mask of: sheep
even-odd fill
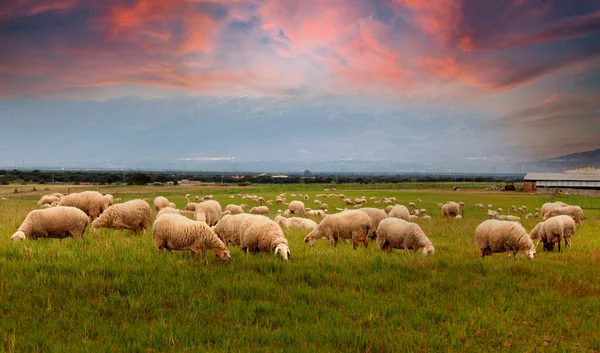
[[[210,200],[197,204],[195,212],[195,221],[201,221],[205,222],[210,226],[215,225],[220,219],[223,215],[221,206],[219,202],[214,200]]]
[[[456,220],[462,220],[463,219],[462,215],[457,215],[457,216],[453,218]]]
[[[289,203],[288,208],[289,209],[291,214],[296,215],[300,215],[305,213],[305,206],[303,202],[302,201],[294,200]]]
[[[529,235],[520,223],[515,222],[496,220],[486,220],[477,226],[475,230],[475,243],[477,248],[481,253],[481,257],[489,256],[495,253],[507,252],[510,259],[512,253],[515,259],[518,251],[523,251],[528,259],[534,258],[536,253],[535,248]]]
[[[403,219],[406,221],[408,221],[411,219],[409,218],[410,214],[408,208],[402,205],[395,205],[392,209],[388,214],[388,217],[391,217]]]
[[[441,213],[442,217],[448,217],[453,218],[459,215],[460,213],[460,205],[455,202],[450,201],[442,206],[442,208]]]
[[[542,216],[543,217],[546,213],[555,208],[558,208],[568,206],[568,205],[562,202],[557,202],[551,203],[553,202],[547,202],[549,203],[545,203],[542,205],[540,213]]]
[[[500,220],[511,221],[515,222],[519,222],[521,220],[520,217],[509,215],[501,215],[496,219]]]
[[[279,256],[288,261],[291,257],[288,243],[280,226],[272,220],[267,217],[261,215],[243,214],[225,216],[213,229],[216,234],[226,243],[232,243],[241,247],[247,253],[262,252],[273,252],[275,256]]]
[[[525,217],[525,219],[528,219],[533,218],[533,214],[532,213],[528,213]]]
[[[317,227],[317,223],[313,220],[299,217],[295,217],[287,218],[277,215],[274,219],[275,222],[284,227],[288,228],[307,229],[311,231]]]
[[[67,206],[58,206],[50,208],[30,211],[15,233],[11,237],[11,241],[16,242],[27,239],[48,238],[82,237],[86,227],[89,225],[89,219],[87,214],[79,208]]]
[[[346,205],[352,205],[354,204],[353,201],[347,198],[344,198],[343,200]]]
[[[232,204],[228,204],[225,208],[226,210],[230,211],[231,214],[239,214],[244,213],[244,208],[241,206]]]
[[[309,195],[304,195],[304,199],[305,201],[309,201],[310,198]]]
[[[165,250],[190,250],[190,259],[196,253],[201,260],[203,252],[210,249],[223,261],[227,261],[230,257],[230,253],[223,241],[219,239],[212,229],[206,223],[191,220],[184,216],[173,214],[164,214],[157,218],[154,222],[152,231],[155,244],[161,254]]]
[[[413,202],[409,202],[408,205],[408,207],[416,208],[416,204]]]
[[[193,203],[191,202],[186,204],[185,209],[187,211],[194,212],[196,209],[197,203]]]
[[[169,207],[170,207],[168,199],[162,196],[157,196],[154,200],[153,202],[155,209],[157,212],[164,208]],[[175,208],[177,207],[172,207]]]
[[[310,210],[306,212],[307,217],[308,216],[315,217],[324,217],[325,215],[325,211],[321,210]]]
[[[553,251],[554,243],[558,243],[558,250],[560,253],[561,247],[561,240],[564,239],[565,243],[565,248],[570,248],[571,242],[571,237],[575,232],[576,228],[575,221],[570,216],[564,215],[560,215],[538,223],[530,233],[531,239],[537,239],[536,248],[542,240],[544,251]]]
[[[569,216],[574,219],[577,224],[582,224],[583,211],[581,207],[577,206],[566,206],[562,207],[554,208],[549,211],[543,216],[543,221],[553,217],[561,215],[565,215]]]
[[[104,196],[100,193],[96,191],[85,191],[80,193],[75,193],[64,196],[57,201],[57,206],[70,206],[79,208],[83,211],[93,220],[99,216],[103,212],[110,207],[112,203],[110,198]]]
[[[180,210],[170,207],[165,207],[158,212],[156,216],[157,218],[164,214],[175,214],[187,216],[187,215],[194,216],[194,212],[182,210]]]
[[[148,203],[143,200],[137,199],[111,206],[96,219],[92,222],[91,227],[94,231],[100,228],[110,228],[118,230],[123,229],[130,229],[136,231],[143,231],[150,225],[152,216],[152,210]]]
[[[177,205],[173,202],[169,202],[168,207],[175,208],[177,208]]]
[[[324,211],[328,210],[328,204],[324,203],[323,202],[320,206],[320,208],[323,212]]]
[[[432,217],[428,215],[424,215],[422,218],[422,219],[431,220],[432,218]]]
[[[420,214],[425,215],[427,211],[427,210],[423,208],[424,209],[420,209],[419,212]]]
[[[493,207],[492,204],[488,204],[488,208],[492,209],[491,208]]]
[[[387,214],[389,215],[390,211],[395,207],[392,205],[388,205],[390,206],[386,206],[384,210],[386,213]]]
[[[58,201],[59,199],[58,197],[49,195],[45,195],[41,197],[37,204],[39,206],[48,205],[50,205],[54,202]]]
[[[269,210],[267,206],[256,206],[258,207],[254,207],[248,212],[251,214],[258,215],[262,215],[266,216],[269,214]]]
[[[488,210],[487,215],[488,215],[490,219],[499,219],[500,215],[499,216],[498,212],[492,210]]]
[[[318,226],[305,237],[304,241],[312,246],[319,239],[325,237],[329,240],[332,246],[337,246],[338,238],[350,238],[353,244],[353,248],[356,249],[361,241],[367,248],[368,244],[367,237],[371,227],[371,220],[367,214],[358,210],[348,210],[340,213],[329,215],[324,218]]]
[[[457,203],[459,204],[459,207],[466,207],[466,204],[465,203],[461,201],[462,202]]]
[[[416,215],[409,215],[409,221],[411,222],[415,222],[420,218]]]
[[[61,193],[53,193],[47,196],[53,196],[59,198],[63,197],[65,196]]]
[[[379,224],[383,219],[387,218],[387,214],[382,210],[377,208],[372,208],[368,207],[366,208],[362,208],[358,211],[365,213],[370,218],[371,222],[371,226],[369,231],[367,235],[369,239],[375,239],[377,235],[376,230]]]
[[[435,250],[433,245],[422,230],[418,224],[407,222],[401,219],[395,218],[387,218],[380,222],[377,229],[377,243],[381,251],[390,252],[394,249],[405,249],[407,253],[411,250],[416,251],[423,247],[423,256],[433,255]]]

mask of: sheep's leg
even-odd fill
[[[368,244],[367,235],[363,235],[360,239],[359,237],[359,241],[362,241],[365,246],[366,249],[368,246]]]

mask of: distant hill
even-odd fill
[[[545,159],[534,161],[523,162],[521,165],[523,170],[529,172],[559,172],[576,169],[583,169],[590,170],[594,167],[600,167],[600,149],[591,151],[576,153],[554,158]]]

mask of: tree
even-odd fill
[[[147,184],[151,182],[151,176],[148,174],[140,173],[134,174],[131,180],[135,185],[143,185]]]

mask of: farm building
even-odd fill
[[[567,171],[559,173],[527,173],[524,178],[524,192],[535,192],[541,194],[557,194],[596,196],[600,196],[600,169],[592,168],[587,167],[584,172],[577,172],[580,170]]]

